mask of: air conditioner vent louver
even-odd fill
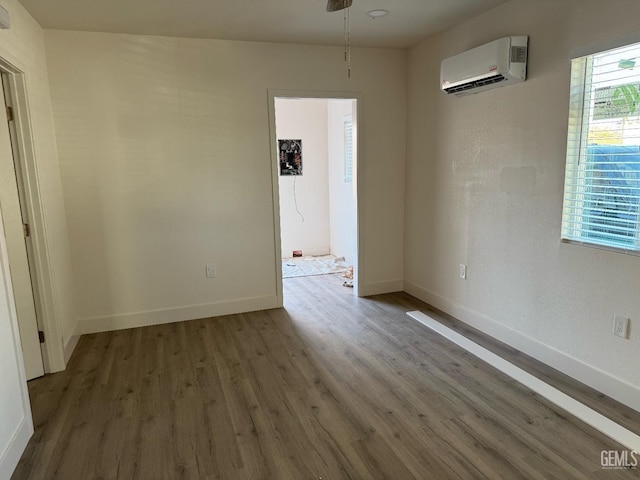
[[[449,88],[445,88],[445,92],[449,94],[453,94],[472,89],[504,81],[507,79],[502,75],[496,75],[491,77],[480,80],[469,82],[468,83]]]
[[[501,38],[442,60],[440,75],[440,87],[445,93],[460,96],[472,94],[498,87],[515,84],[526,80],[528,49],[528,39],[526,35]]]

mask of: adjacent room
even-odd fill
[[[275,97],[275,125],[278,153],[278,166],[280,235],[283,279],[326,274],[343,281],[343,286],[354,288],[354,267],[357,263],[357,136],[357,99],[303,98],[279,98]]]
[[[640,467],[640,57],[640,3],[632,0],[274,0],[267,2],[116,0],[105,2],[0,0],[0,69],[4,107],[0,109],[0,381],[0,480],[43,479],[459,479],[638,478]]]

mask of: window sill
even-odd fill
[[[561,243],[580,246],[587,247],[600,250],[603,250],[615,253],[636,256],[640,256],[640,250],[625,249],[620,247],[615,247],[600,245],[592,243],[566,239],[561,237]]]

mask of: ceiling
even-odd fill
[[[326,0],[78,0],[19,0],[43,28],[88,31],[271,42],[334,45],[344,44],[343,25],[343,12],[326,13]],[[400,48],[411,47],[425,38],[492,8],[506,0],[354,0],[350,13],[353,46]],[[391,12],[387,17],[373,20],[366,13],[373,9],[386,9]]]

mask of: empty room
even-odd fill
[[[626,479],[640,476],[640,26],[640,3],[634,0],[274,0],[270,1],[170,0],[0,0],[0,70],[4,105],[0,117],[0,480],[158,479]],[[321,272],[310,263],[329,255],[332,264]]]

